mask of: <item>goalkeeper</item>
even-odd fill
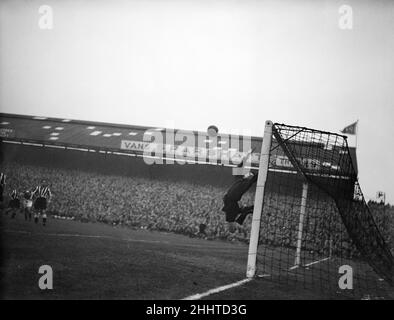
[[[223,198],[224,205],[222,209],[225,213],[226,217],[226,221],[230,224],[229,228],[232,233],[235,229],[234,222],[239,223],[237,224],[242,225],[248,214],[253,213],[254,206],[240,207],[238,202],[240,201],[242,197],[250,188],[253,184],[257,182],[258,174],[249,172],[240,179],[236,180],[226,193]],[[244,159],[238,166],[239,167],[243,166]],[[248,153],[247,158],[253,150]]]

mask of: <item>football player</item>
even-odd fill
[[[222,209],[225,213],[226,217],[226,220],[229,224],[229,231],[234,232],[236,228],[235,223],[242,225],[248,214],[253,213],[254,206],[240,207],[239,202],[244,194],[250,189],[253,184],[257,182],[258,174],[253,172],[248,172],[241,178],[236,180],[226,193],[223,198],[224,205]],[[237,167],[242,167],[245,160],[252,153],[250,152],[246,156]]]
[[[26,222],[27,220],[31,221],[32,215],[31,208],[32,210],[33,200],[33,194],[30,190],[26,190],[28,191],[25,191],[23,196],[23,200],[22,205],[23,203],[23,209]]]
[[[2,209],[3,206],[2,205],[4,200],[3,195],[5,189],[6,181],[6,175],[4,173],[0,173],[0,205]]]
[[[12,219],[15,218],[17,212],[19,211],[20,207],[20,203],[19,196],[16,189],[15,189],[11,192],[10,197],[12,199],[10,199],[8,207],[9,207],[8,212],[10,209],[12,213],[11,216]]]
[[[52,194],[49,188],[46,184],[44,180],[41,185],[37,186],[35,190],[33,192],[33,196],[35,197],[34,206],[35,211],[34,218],[34,222],[38,224],[39,218],[41,215],[42,217],[44,226],[46,225],[47,217],[46,213],[47,205],[51,198]]]

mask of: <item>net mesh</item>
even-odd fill
[[[366,203],[358,182],[350,151],[345,137],[337,134],[274,123],[268,175],[265,190],[258,253],[258,268],[260,276],[274,280],[324,290],[328,295],[364,297],[374,297],[387,296],[393,282],[393,257]],[[353,273],[353,289],[340,289],[341,266],[351,266]]]

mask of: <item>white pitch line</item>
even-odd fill
[[[181,300],[198,300],[204,297],[217,293],[236,287],[248,282],[252,280],[254,278],[247,278],[240,281],[227,285],[219,287],[212,289],[200,294],[197,294],[189,296]],[[325,261],[329,259],[329,257],[328,257],[303,265],[306,267]],[[272,276],[269,274],[261,274],[263,275],[259,275],[256,277],[262,278]],[[292,270],[297,268],[300,266],[293,266],[288,270]]]
[[[327,261],[326,260],[330,259],[330,257],[327,257],[322,259],[306,264],[305,266],[307,267],[321,262]]]
[[[118,238],[110,236],[92,235],[71,234],[51,233],[37,233],[40,235],[58,236],[63,237],[72,237],[91,238],[98,238],[109,239],[126,241],[130,242],[134,242],[153,243],[165,243],[167,244],[168,242],[156,240],[146,240],[140,239],[122,238]]]
[[[65,237],[70,237],[93,238],[98,238],[119,240],[133,242],[150,243],[165,244],[167,245],[178,246],[196,248],[200,248],[216,250],[231,251],[244,249],[238,246],[228,247],[224,247],[221,245],[212,245],[208,242],[208,247],[206,243],[202,244],[196,244],[180,243],[178,242],[174,243],[169,241],[155,240],[149,240],[126,238],[118,238],[110,236],[98,235],[69,234],[67,233],[51,233],[33,232],[18,230],[4,230],[4,232],[13,233],[43,235]]]
[[[25,231],[10,230],[4,230],[4,232],[9,232],[13,233],[11,232],[15,233],[26,234],[31,234],[31,232]]]
[[[86,235],[76,234],[58,233],[37,233],[35,234],[42,235],[54,236],[65,237],[75,237],[92,238],[101,238],[112,239],[116,239],[114,238],[109,236],[93,235]],[[33,232],[32,234],[34,234]]]
[[[258,279],[259,278],[271,277],[271,275],[269,274],[260,274],[262,275],[257,275]]]
[[[252,280],[252,278],[245,278],[245,279],[226,285],[211,289],[203,293],[192,295],[182,299],[183,300],[198,300],[204,297],[230,289],[235,287],[240,286]]]
[[[97,235],[86,235],[78,234],[56,233],[39,233],[31,232],[16,230],[4,230],[4,232],[13,233],[27,234],[36,235],[55,236],[62,237],[67,237],[88,238],[109,239],[133,242],[152,243],[169,244],[169,241],[151,240],[136,239],[126,238],[118,238],[109,236]]]
[[[329,257],[328,257],[321,259],[304,265],[302,266],[304,267],[308,267],[315,264],[323,262],[331,258]],[[292,266],[290,269],[289,267],[289,270],[293,270],[300,267],[299,265],[294,265],[296,266]]]

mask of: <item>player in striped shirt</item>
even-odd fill
[[[14,189],[10,195],[11,200],[9,202],[9,209],[7,210],[11,210],[12,213],[11,218],[15,218],[17,212],[20,208],[20,203],[19,196],[16,189]]]
[[[44,183],[41,185],[37,186],[35,190],[33,191],[33,195],[35,198],[34,207],[35,211],[34,218],[35,223],[38,223],[39,217],[40,216],[42,216],[43,220],[43,224],[45,227],[46,223],[47,217],[46,213],[47,205],[52,195],[50,190],[48,186],[47,187]]]
[[[4,173],[0,173],[0,205],[2,204],[4,200],[3,198],[3,194],[5,189],[6,181],[6,175]]]

